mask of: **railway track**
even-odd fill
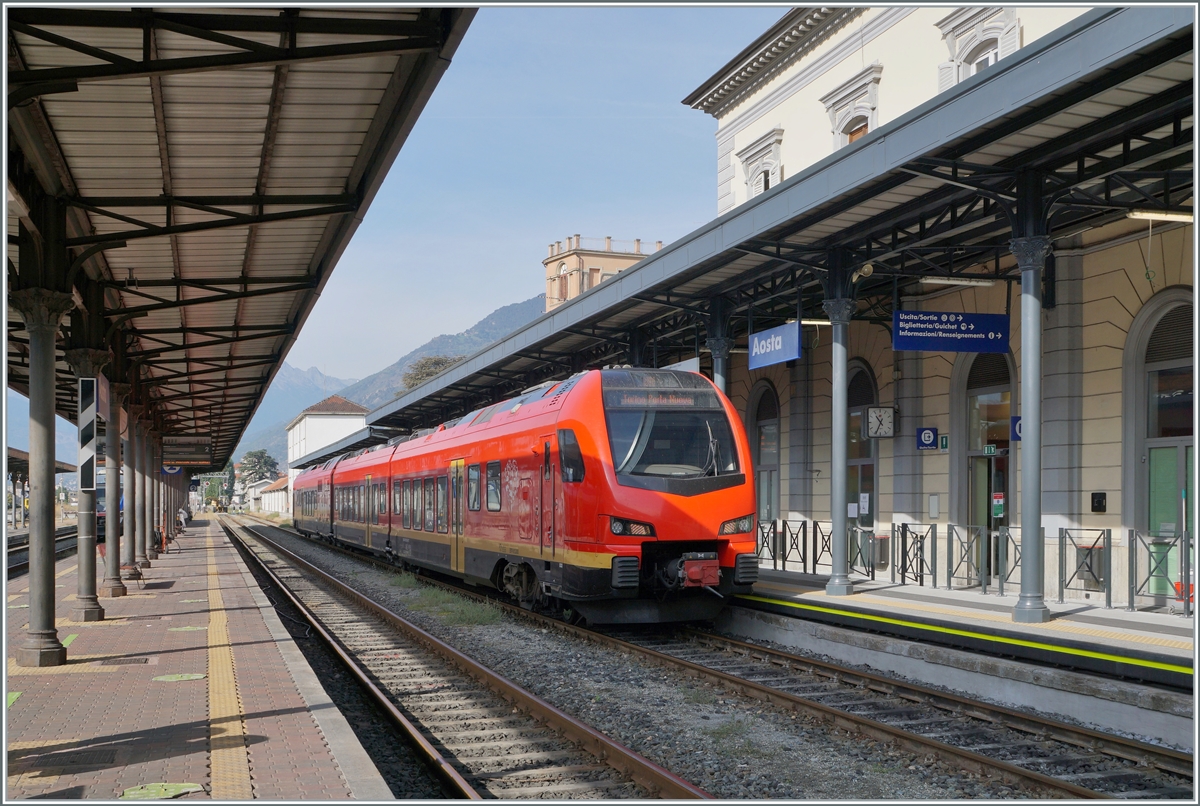
[[[757,700],[808,714],[833,725],[947,761],[972,772],[999,777],[1014,785],[1073,798],[1120,798],[1193,799],[1193,755],[1079,727],[873,674],[695,630],[599,631],[567,625],[497,601],[513,614],[593,642],[630,652]],[[428,583],[447,586],[465,596],[484,598],[479,593],[425,578]],[[387,568],[388,564],[357,553],[330,548]]]
[[[456,796],[473,799],[705,798],[709,795],[480,665],[269,540],[260,530],[226,518],[226,529],[293,600],[380,703]]]
[[[28,572],[28,539],[27,535],[9,542],[7,548],[7,574],[9,578]],[[55,555],[56,559],[69,553],[76,548],[77,538],[77,531],[76,527],[69,526],[58,529],[55,534]]]

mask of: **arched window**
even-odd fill
[[[868,530],[873,527],[876,507],[875,478],[876,457],[874,440],[867,437],[867,408],[877,402],[875,382],[865,364],[851,364],[848,388],[847,502],[858,518],[850,518],[849,523]]]
[[[753,410],[752,443],[758,502],[757,516],[760,523],[770,522],[779,517],[780,423],[778,395],[768,382],[762,381],[756,386],[757,402]]]
[[[999,57],[999,39],[991,39],[985,41],[972,50],[964,60],[964,70],[968,76],[976,74],[996,63]]]
[[[569,290],[568,281],[569,270],[566,262],[560,263],[557,280],[558,284],[557,296],[560,301],[564,301],[568,299]]]
[[[1146,424],[1145,429],[1146,465],[1148,473],[1148,522],[1144,525],[1150,532],[1173,536],[1183,530],[1194,531],[1193,515],[1194,490],[1193,453],[1194,368],[1192,360],[1192,333],[1193,306],[1186,303],[1170,309],[1159,320],[1150,337],[1145,353]],[[1188,506],[1184,515],[1183,496],[1185,491]]]
[[[869,127],[868,119],[864,116],[860,116],[852,119],[843,129],[843,133],[846,137],[847,144],[852,143],[864,136],[868,133]]]

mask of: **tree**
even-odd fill
[[[226,476],[226,481],[224,493],[226,500],[232,499],[236,478],[235,469],[231,458],[224,469]]]
[[[456,356],[433,355],[420,358],[411,364],[402,377],[405,388],[403,391],[414,389],[453,365],[461,361],[465,356],[460,355]]]
[[[273,479],[278,471],[278,462],[267,453],[265,449],[259,449],[254,451],[247,452],[241,459],[243,484],[247,484],[264,479]]]

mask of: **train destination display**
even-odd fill
[[[917,311],[893,311],[893,351],[964,352],[985,353],[1006,353],[1009,348],[1009,316],[1002,314],[962,313]]]

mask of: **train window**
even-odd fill
[[[377,488],[377,497],[378,505],[376,522],[384,521],[388,513],[387,488],[386,482],[381,482]]]
[[[558,435],[560,467],[562,482],[582,482],[584,478],[584,466],[581,451],[574,431],[570,429],[558,429]]]
[[[400,508],[402,519],[402,528],[411,528],[412,487],[411,482],[404,481],[402,485],[402,498]]]
[[[488,511],[501,511],[501,484],[500,461],[487,462],[487,474],[486,478],[487,498],[487,507]]]
[[[392,479],[392,511],[393,515],[399,515],[402,511],[402,484],[400,479]]]
[[[433,532],[435,529],[435,509],[434,478],[425,478],[424,483],[424,525],[425,531]]]
[[[551,468],[550,449],[550,442],[545,440],[543,448],[543,479],[550,479]]]
[[[477,464],[468,465],[467,499],[468,509],[472,511],[478,511],[480,508],[480,466]]]
[[[412,529],[421,530],[423,526],[422,519],[422,485],[420,480],[415,480],[411,482],[412,497],[411,502],[411,513]]]
[[[436,483],[437,487],[437,531],[443,533],[448,532],[448,477],[443,475],[437,477]]]

